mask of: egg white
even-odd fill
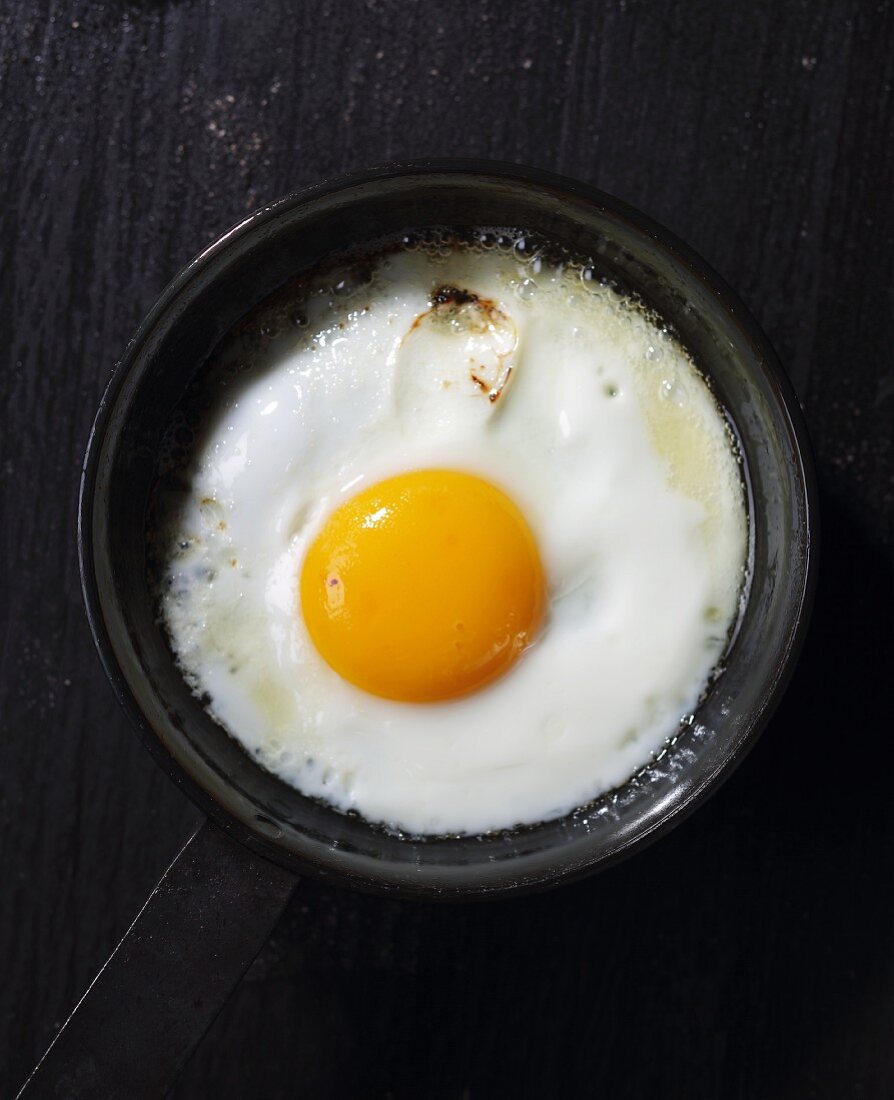
[[[507,249],[415,249],[389,255],[369,281],[340,298],[331,276],[312,286],[301,303],[308,325],[273,344],[238,384],[224,388],[192,460],[189,489],[167,508],[162,615],[183,671],[219,722],[269,769],[307,794],[413,834],[480,832],[559,816],[621,783],[647,761],[695,704],[720,656],[736,612],[744,569],[747,526],[739,468],[723,416],[683,350],[642,312],[573,269],[524,261]],[[549,586],[549,611],[541,637],[506,676],[477,693],[445,704],[403,704],[372,697],[342,680],[317,654],[299,614],[298,581],[304,554],[328,514],[351,495],[385,477],[428,467],[451,467],[478,474],[504,489],[520,506],[537,538]],[[441,284],[466,288],[496,307],[476,327],[474,307],[430,313],[432,291]],[[505,384],[496,401],[470,375],[476,370]]]

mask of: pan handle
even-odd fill
[[[132,924],[79,1002],[19,1093],[19,1098],[64,1097],[68,1100],[97,1097],[158,1098],[165,1095],[230,994],[267,939],[298,883],[296,875],[256,855],[207,820],[197,830],[172,862]]]

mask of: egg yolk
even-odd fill
[[[358,494],[331,513],[305,557],[300,580],[301,608],[309,633],[320,654],[344,679],[377,696],[408,702],[443,701],[475,691],[506,671],[534,640],[546,604],[544,576],[535,540],[520,510],[499,488],[475,476],[454,470],[426,469],[383,480]]]

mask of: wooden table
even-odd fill
[[[75,556],[75,504],[80,463],[95,405],[118,355],[161,288],[198,249],[250,209],[297,186],[378,161],[424,154],[486,156],[525,162],[589,180],[642,208],[692,244],[736,287],[762,323],[792,375],[813,433],[825,507],[821,589],[808,649],[783,706],[746,764],[706,807],[652,849],[604,875],[544,896],[463,908],[364,897],[308,882],[182,1076],[176,1097],[438,1097],[868,1098],[894,1096],[894,797],[891,605],[894,556],[894,5],[841,0],[814,3],[604,0],[580,4],[323,0],[250,4],[235,0],[17,0],[0,13],[0,142],[4,179],[0,232],[0,392],[2,396],[2,684],[0,698],[0,1094],[12,1093],[125,928],[199,813],[152,764],[118,711],[95,656],[82,610]]]

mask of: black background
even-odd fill
[[[458,155],[511,159],[575,175],[636,204],[688,241],[737,288],[773,340],[799,392],[815,442],[823,499],[823,562],[818,604],[805,656],[784,704],[752,755],[718,796],[666,839],[617,869],[549,895],[469,907],[400,903],[307,883],[187,1068],[176,1097],[649,1097],[712,1098],[889,1097],[894,1095],[894,799],[891,607],[894,554],[894,81],[892,4],[847,2],[497,2],[146,0],[89,4],[24,0],[0,12],[0,142],[4,180],[0,221],[0,393],[2,397],[2,689],[0,709],[0,1095],[15,1090],[199,816],[138,746],[103,679],[82,612],[75,558],[75,503],[80,462],[97,400],[126,341],[165,283],[196,251],[254,206],[321,177],[403,156]]]

